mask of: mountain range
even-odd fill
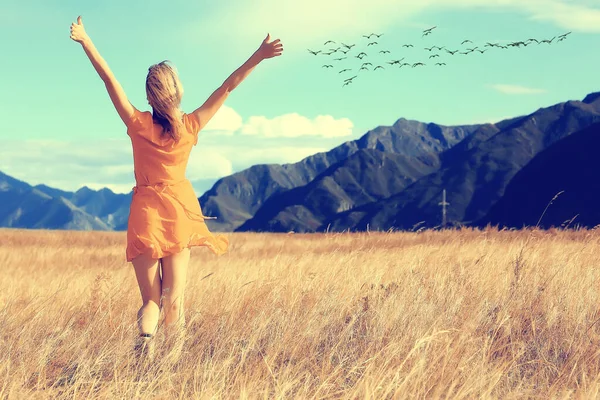
[[[507,186],[503,197],[493,205],[488,213],[477,222],[477,226],[494,225],[511,228],[520,228],[524,226],[538,226],[542,228],[576,226],[594,228],[600,224],[600,208],[597,203],[600,195],[600,181],[597,176],[600,166],[600,158],[596,152],[600,147],[600,123],[596,123],[554,144],[542,152],[516,174]]]
[[[317,229],[321,230],[328,226],[333,230],[365,230],[368,225],[371,230],[410,229],[416,226],[425,227],[435,227],[441,223],[441,203],[443,190],[447,191],[448,221],[464,225],[473,224],[483,217],[503,195],[507,185],[517,172],[527,164],[540,152],[569,135],[600,121],[600,92],[588,96],[582,101],[571,101],[540,109],[525,117],[514,119],[479,130],[454,148],[440,155],[441,164],[438,170],[420,179],[397,194],[376,202],[372,202],[331,216]]]
[[[204,214],[218,217],[210,227],[215,230],[231,231],[244,230],[244,223],[252,219],[248,226],[263,231],[268,231],[276,225],[280,227],[277,231],[284,231],[292,228],[284,220],[298,211],[298,220],[319,202],[331,211],[323,211],[327,216],[334,210],[346,209],[393,194],[390,190],[401,190],[409,183],[437,168],[439,153],[450,148],[477,130],[478,125],[448,127],[408,120],[401,118],[392,126],[380,126],[354,141],[348,141],[328,151],[311,155],[296,163],[280,165],[274,164],[257,165],[218,180],[212,188],[199,198]],[[370,157],[375,160],[372,165],[381,165],[385,156],[397,167],[384,168],[383,172],[393,172],[393,174],[377,175],[375,171],[359,171],[360,162]],[[307,201],[308,210],[302,206],[284,210],[293,201]],[[314,225],[316,220],[310,220],[305,227],[296,227],[301,231],[309,231],[309,225]],[[373,186],[376,192],[370,193],[371,188],[357,188],[364,184]],[[373,175],[380,183],[368,182],[368,175]],[[264,221],[265,216],[275,215],[274,222]],[[310,185],[287,195],[283,195],[286,191]],[[283,207],[275,214],[268,210],[274,207]],[[253,218],[260,208],[264,208],[257,220]],[[359,156],[350,157],[360,150],[364,150]],[[337,206],[325,204],[330,201],[335,202]],[[266,203],[273,195],[278,197]],[[335,175],[323,181],[330,174]],[[309,192],[311,197],[304,198]],[[356,176],[365,172],[365,176]],[[280,213],[281,221],[276,217]],[[318,198],[324,192],[324,197]]]
[[[106,188],[96,191],[85,186],[74,192],[70,192],[46,186],[42,184],[33,186],[0,172],[0,227],[84,230],[126,230],[131,194],[117,194]]]
[[[356,140],[346,142],[328,151],[311,155],[296,163],[256,165],[217,180],[199,199],[204,214],[218,218],[206,221],[211,231],[314,232],[328,230],[409,230],[418,227],[435,227],[440,225],[442,192],[447,191],[448,219],[452,225],[482,226],[489,223],[517,227],[538,221],[542,202],[548,203],[557,192],[564,191],[545,212],[543,226],[552,226],[578,214],[577,223],[594,227],[593,207],[581,199],[596,191],[590,171],[594,170],[593,157],[581,157],[582,153],[599,148],[595,142],[600,121],[600,93],[592,93],[581,101],[569,101],[540,109],[530,114],[490,124],[445,126],[400,118],[391,126],[379,126]],[[95,230],[126,230],[131,194],[117,194],[106,188],[96,191],[84,186],[74,193],[42,185],[32,186],[0,172],[0,227]]]

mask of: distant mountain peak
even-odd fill
[[[0,191],[6,191],[11,189],[15,189],[28,190],[32,186],[25,182],[12,177],[0,171]]]
[[[595,92],[589,94],[584,98],[583,103],[590,104],[594,102],[600,98],[600,92]]]
[[[416,124],[422,124],[421,122],[413,120],[405,119],[407,118],[401,117],[403,118],[399,118],[393,125],[393,127],[402,126],[408,126]]]
[[[76,194],[83,193],[88,193],[93,192],[93,190],[86,186],[83,186],[75,192]]]
[[[114,192],[110,189],[106,187],[104,187],[97,192],[102,193],[114,194]]]

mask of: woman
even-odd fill
[[[71,26],[71,39],[81,44],[85,52],[106,86],[109,96],[125,125],[133,147],[135,181],[128,222],[126,259],[133,264],[143,303],[138,312],[139,337],[136,341],[136,354],[148,360],[153,358],[153,339],[158,327],[160,312],[164,313],[165,336],[170,346],[175,346],[175,355],[181,350],[185,322],[182,306],[191,246],[206,246],[217,255],[225,254],[229,242],[225,236],[212,234],[207,227],[196,196],[189,180],[185,179],[185,170],[192,147],[197,144],[199,131],[207,124],[224,102],[230,93],[262,60],[282,55],[283,48],[279,39],[269,42],[269,34],[248,60],[225,80],[223,84],[198,108],[189,114],[183,113],[179,108],[183,93],[183,88],[174,68],[166,61],[150,66],[146,80],[146,94],[153,113],[139,111],[129,102],[123,89],[85,31],[80,15]]]

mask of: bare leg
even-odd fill
[[[181,252],[162,258],[162,307],[164,314],[164,328],[168,358],[173,361],[178,360],[182,351],[185,338],[185,320],[183,306],[183,300],[187,274],[187,270],[190,257],[190,248],[185,248]]]
[[[183,299],[187,275],[187,271],[190,258],[190,248],[184,248],[181,252],[168,256],[162,258],[162,305],[165,316],[165,323],[166,327],[174,325],[185,325],[185,318],[183,314]]]
[[[141,334],[155,334],[158,324],[160,311],[161,279],[159,273],[159,259],[152,259],[149,254],[144,253],[132,260],[142,299],[142,305],[138,312],[138,326]]]

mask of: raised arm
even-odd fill
[[[200,130],[204,127],[214,115],[222,105],[230,92],[238,86],[262,60],[282,55],[283,47],[279,39],[269,42],[270,36],[268,33],[267,36],[263,41],[258,49],[252,54],[248,60],[228,77],[220,87],[216,89],[204,103],[190,114],[194,115],[198,120],[200,124]]]
[[[120,117],[127,127],[135,109],[128,99],[122,87],[113,74],[105,60],[101,56],[90,38],[86,33],[80,15],[76,23],[72,23],[71,28],[71,34],[70,38],[81,44],[84,50],[98,74],[105,84],[108,93]]]

